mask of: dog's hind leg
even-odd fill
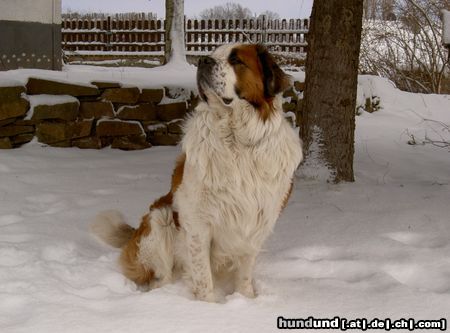
[[[138,287],[147,288],[154,277],[154,270],[143,262],[140,257],[140,244],[143,239],[151,234],[150,216],[147,213],[142,219],[140,226],[134,233],[128,243],[123,246],[121,255],[119,261],[123,274],[128,278],[136,283]]]
[[[172,272],[174,264],[174,238],[177,231],[173,221],[172,210],[170,206],[164,206],[164,207],[152,209],[149,214],[144,216],[140,226],[134,234],[132,239],[123,247],[120,262],[124,275],[136,283],[140,287],[151,289],[160,287],[168,283],[172,282]]]
[[[151,233],[141,240],[140,245],[139,259],[146,266],[151,268],[154,272],[154,279],[151,284],[151,288],[156,288],[168,283],[172,282],[172,273],[174,266],[174,244],[177,230],[173,220],[173,214],[171,206],[163,206],[159,208],[151,208],[150,215]]]

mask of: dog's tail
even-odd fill
[[[108,210],[100,213],[95,217],[94,222],[90,226],[90,231],[105,243],[114,247],[119,248],[123,247],[132,237],[135,231],[134,228],[125,223],[125,220],[123,216],[119,211],[113,210]]]

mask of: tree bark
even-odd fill
[[[301,135],[304,142],[307,160],[313,156],[318,159],[317,163],[328,168],[330,181],[337,183],[341,181],[354,181],[353,166],[355,117],[357,82],[363,10],[363,0],[315,0],[313,6],[310,29],[308,35],[308,51],[306,65],[306,81],[303,116]]]

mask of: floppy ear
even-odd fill
[[[262,68],[263,73],[264,95],[265,98],[268,99],[275,97],[279,93],[284,92],[292,86],[292,77],[284,73],[264,46],[259,44],[257,47],[257,52]]]

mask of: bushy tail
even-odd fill
[[[117,248],[123,247],[132,237],[135,231],[135,229],[125,223],[123,215],[119,211],[113,210],[108,210],[100,213],[95,217],[94,221],[90,226],[90,231],[100,239],[107,244]]]

